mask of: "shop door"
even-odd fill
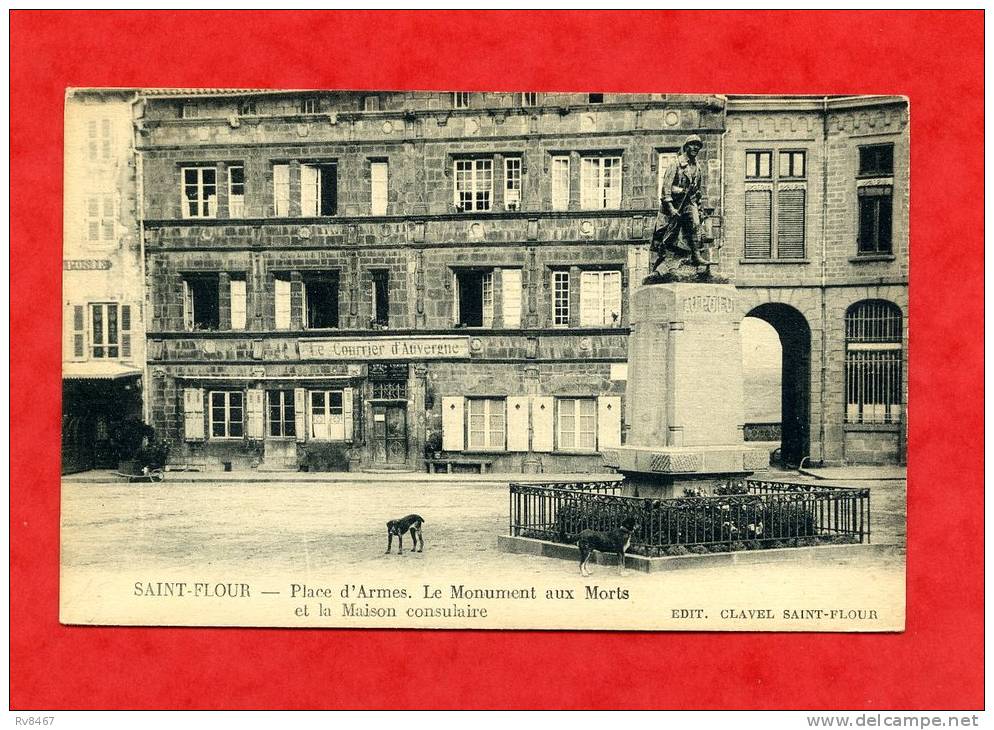
[[[390,404],[374,404],[372,409],[373,421],[373,459],[376,464],[404,464],[407,460],[407,432],[406,403],[394,405]]]

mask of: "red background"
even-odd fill
[[[980,708],[983,701],[983,12],[503,12],[268,13],[258,12],[15,12],[11,14],[11,457],[10,536],[11,706],[16,709],[149,708],[542,708],[845,708],[849,709]],[[64,89],[69,86],[252,87],[754,93],[899,93],[911,97],[912,151],[908,605],[907,632],[892,635],[169,629],[75,628],[58,625],[60,335],[62,130]]]

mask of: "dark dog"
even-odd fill
[[[591,575],[587,568],[587,564],[594,550],[605,552],[615,552],[618,556],[619,572],[624,572],[625,554],[631,542],[632,534],[639,529],[639,524],[635,518],[626,518],[622,522],[620,527],[604,532],[587,529],[581,532],[577,542],[580,552],[580,570],[582,577]]]
[[[423,518],[416,514],[411,514],[404,517],[387,522],[388,544],[386,555],[391,552],[393,535],[398,536],[398,554],[403,554],[402,542],[404,533],[409,531],[414,543],[410,552],[423,552],[424,544],[422,533]]]

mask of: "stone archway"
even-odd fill
[[[773,327],[779,337],[782,349],[781,386],[781,422],[782,426],[781,459],[785,464],[797,466],[805,456],[809,456],[810,436],[811,330],[803,314],[792,306],[780,303],[767,303],[754,307],[745,316],[761,319]]]

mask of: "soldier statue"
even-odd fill
[[[649,251],[655,256],[647,283],[662,282],[664,278],[657,269],[670,255],[677,265],[667,272],[673,277],[676,268],[687,258],[693,266],[710,266],[711,262],[702,255],[701,226],[701,206],[704,184],[704,170],[697,160],[698,155],[704,145],[699,135],[690,135],[685,141],[676,159],[665,172],[662,184],[660,205]]]

